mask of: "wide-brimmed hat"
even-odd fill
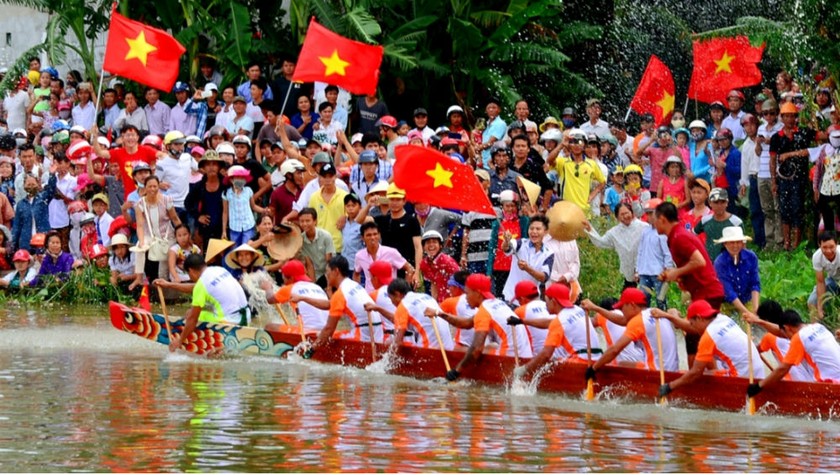
[[[205,261],[209,262],[218,255],[222,253],[229,248],[235,244],[233,241],[211,238],[208,243],[207,250],[205,256]]]
[[[576,204],[569,201],[559,201],[552,206],[545,215],[549,220],[549,234],[555,239],[562,241],[573,241],[578,237],[583,236],[583,223],[586,217],[582,209]]]
[[[303,237],[299,228],[295,225],[289,225],[275,228],[274,238],[268,243],[267,248],[269,256],[275,261],[279,262],[283,262],[295,257],[302,247],[303,243]],[[277,232],[285,229],[289,230],[286,232]]]
[[[232,269],[237,269],[242,268],[234,258],[238,252],[251,252],[257,255],[252,264],[253,267],[262,267],[265,263],[265,259],[262,253],[256,249],[247,244],[243,244],[229,252],[225,258],[225,261],[228,267]]]
[[[375,184],[365,195],[365,199],[368,200],[370,195],[377,193],[387,193],[389,187],[389,183],[385,180],[381,180]]]
[[[750,241],[753,239],[751,237],[744,235],[743,229],[739,226],[731,226],[723,229],[721,238],[714,240],[714,243],[719,244],[730,242],[743,242]]]
[[[117,233],[112,237],[110,242],[109,247],[112,248],[119,245],[128,245],[130,244],[127,237],[121,233]]]

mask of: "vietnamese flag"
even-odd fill
[[[641,115],[648,113],[653,115],[658,126],[668,122],[674,109],[675,99],[675,85],[671,71],[656,55],[651,55],[647,67],[631,102],[630,107]]]
[[[111,73],[163,91],[170,91],[179,74],[180,58],[186,50],[176,39],[164,31],[127,18],[112,10],[111,19],[105,53],[103,69]]]
[[[396,161],[393,168],[394,182],[397,186],[405,190],[407,201],[422,202],[446,208],[490,214],[495,214],[488,196],[477,179],[472,168],[435,150],[415,145],[400,145],[395,150]]]
[[[756,85],[761,82],[762,76],[757,64],[761,61],[765,44],[758,47],[752,47],[747,36],[739,36],[727,38],[716,38],[704,41],[693,41],[694,67],[688,93],[689,97],[697,101],[708,103],[719,101],[724,102],[729,91],[735,89]]]
[[[384,50],[383,46],[374,46],[344,38],[319,24],[312,18],[298,60],[292,80],[298,82],[308,82],[319,81],[338,86],[356,94],[375,94],[380,73],[379,68],[381,64]]]

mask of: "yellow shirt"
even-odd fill
[[[332,237],[336,252],[340,253],[342,249],[342,234],[337,225],[338,221],[344,214],[344,197],[349,193],[337,187],[336,190],[329,202],[325,202],[320,189],[313,194],[308,205],[316,210],[318,215],[317,223],[317,227],[321,228],[328,232]]]
[[[563,180],[563,199],[570,201],[578,205],[587,214],[590,208],[589,199],[593,180],[599,183],[605,183],[606,180],[598,164],[592,159],[586,158],[580,163],[575,162],[572,158],[558,157],[556,163],[556,169],[561,180]]]

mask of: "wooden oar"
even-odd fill
[[[165,324],[166,329],[169,340],[171,341],[173,335],[171,329],[171,328],[168,316],[164,294],[162,287],[156,286],[158,293],[160,302],[164,316]]]
[[[659,364],[660,382],[660,386],[665,384],[665,380],[664,359],[662,348],[662,342],[660,324],[660,319],[656,317],[655,322],[655,327],[656,333],[657,345]],[[659,401],[660,405],[667,405],[667,396],[662,396]]]
[[[436,317],[431,317],[432,322],[434,331],[438,342],[447,373],[451,371],[451,367],[440,335],[438,327],[436,323]]]
[[[747,332],[748,340],[747,344],[748,358],[748,364],[749,384],[752,385],[754,381],[754,376],[753,359],[752,348],[753,344],[752,341],[751,324],[747,321]],[[756,409],[755,398],[751,396],[748,400],[747,409],[747,413],[750,415],[755,415]]]
[[[304,325],[302,317],[297,307],[293,302],[292,307],[298,320],[298,324],[300,335],[302,340],[302,344],[306,345],[308,342],[306,339]]]
[[[285,312],[282,307],[282,305],[276,302],[275,306],[285,325],[290,326],[290,324]]]
[[[519,368],[519,355],[517,337],[516,326],[511,325],[512,333],[512,339],[515,361],[515,366]]]
[[[368,324],[370,341],[372,356],[372,360],[374,363],[377,359],[375,343],[374,338],[374,330],[372,321],[371,312],[368,311],[367,314],[368,320]]]
[[[591,350],[590,320],[589,312],[585,311],[586,319],[586,333],[587,359],[590,366],[592,365]],[[590,378],[587,380],[586,395],[586,400],[590,401],[594,400],[594,380]]]

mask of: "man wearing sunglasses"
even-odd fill
[[[569,131],[568,142],[570,157],[561,157],[553,158],[549,156],[549,165],[556,168],[559,180],[562,184],[562,199],[571,201],[579,206],[585,213],[589,214],[590,208],[590,201],[601,193],[606,183],[606,179],[598,164],[593,160],[584,156],[584,148],[586,144],[586,134],[579,129]],[[596,183],[596,187],[592,187],[593,179]]]
[[[778,119],[779,108],[777,102],[772,99],[767,99],[761,106],[763,122],[758,128],[757,135],[755,139],[755,152],[759,157],[759,166],[757,176],[760,205],[765,218],[764,223],[766,246],[768,250],[775,250],[781,247],[783,243],[778,203],[778,197],[772,193],[772,182],[770,170],[770,138],[784,127]]]

